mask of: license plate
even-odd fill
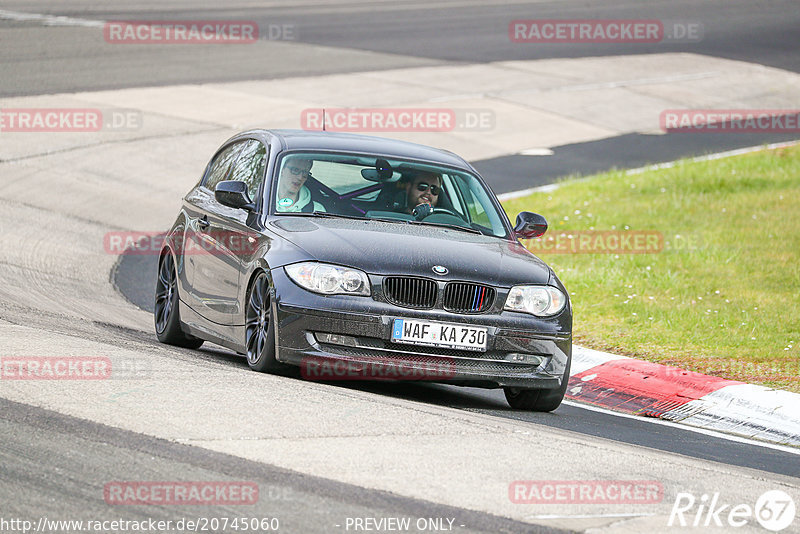
[[[477,351],[486,351],[488,328],[465,325],[451,324],[405,319],[394,319],[391,341],[398,342]]]

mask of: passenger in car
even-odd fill
[[[325,207],[312,199],[311,191],[305,185],[306,180],[311,176],[311,169],[313,165],[313,160],[295,157],[284,162],[279,178],[276,203],[276,212],[326,212]]]

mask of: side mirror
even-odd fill
[[[222,181],[217,184],[215,188],[215,199],[222,205],[237,209],[243,209],[249,211],[254,211],[256,206],[250,198],[247,189],[247,183],[240,181]]]
[[[548,225],[544,217],[538,214],[524,211],[517,216],[514,231],[518,238],[529,239],[540,237],[547,231]]]

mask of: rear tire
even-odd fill
[[[177,279],[174,261],[171,253],[167,252],[160,258],[155,294],[154,317],[155,330],[159,341],[163,343],[193,349],[199,348],[203,344],[204,340],[184,333],[181,327],[179,311],[179,296],[177,286]]]
[[[542,412],[549,412],[555,410],[562,402],[567,389],[570,375],[571,357],[567,364],[561,386],[555,389],[523,389],[504,387],[504,391],[507,402],[513,408],[519,410]]]

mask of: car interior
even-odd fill
[[[328,214],[373,219],[408,221],[420,221],[425,223],[455,226],[491,235],[497,235],[488,221],[475,219],[474,214],[484,211],[482,207],[474,208],[478,203],[473,197],[465,198],[467,187],[464,182],[464,178],[439,168],[428,167],[404,162],[391,165],[387,160],[380,158],[350,157],[338,156],[329,160],[315,156],[311,172],[305,183],[311,194],[312,200],[322,205]],[[407,213],[407,200],[406,185],[420,171],[439,175],[442,188],[435,208],[431,210],[417,210],[413,213]],[[286,165],[292,156],[288,156],[282,165]],[[301,156],[309,159],[309,154]]]

